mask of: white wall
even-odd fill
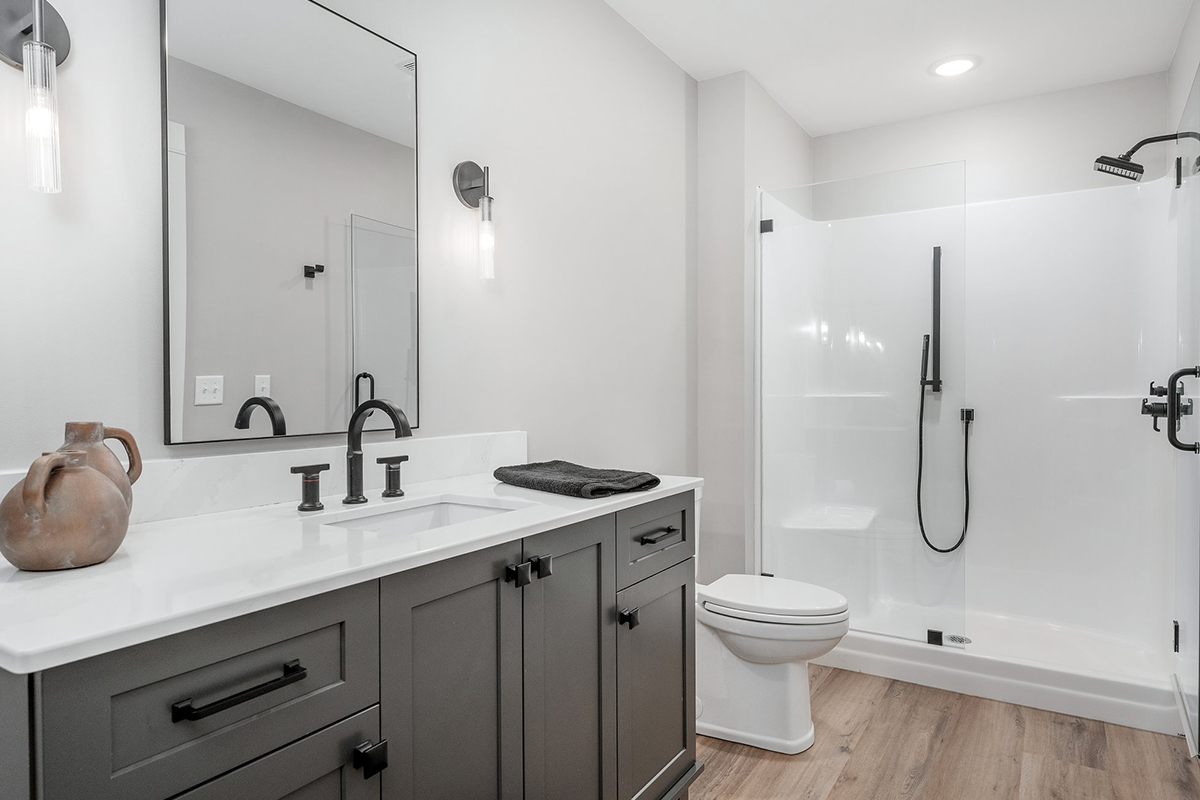
[[[335,0],[332,7],[415,51],[419,56],[422,436],[511,428],[529,430],[532,458],[562,457],[590,464],[687,473],[696,412],[689,397],[694,365],[693,247],[695,83],[600,0],[422,0],[400,4],[365,0]],[[59,0],[56,5],[71,28],[74,49],[60,73],[64,193],[41,197],[24,188],[21,75],[14,69],[0,71],[0,210],[9,243],[0,277],[0,468],[24,468],[44,450],[58,445],[65,420],[98,419],[133,430],[148,458],[312,446],[314,440],[165,449],[162,443],[161,169],[158,12],[156,0]],[[464,254],[476,218],[452,195],[450,172],[464,158],[490,165],[496,206],[498,280],[481,282]]]
[[[706,480],[701,538],[701,580],[745,569],[749,539],[745,533],[753,527],[754,429],[754,333],[756,241],[758,237],[757,188],[794,186],[811,181],[811,138],[745,71],[701,82],[699,89],[698,142],[699,163],[698,232],[699,259],[698,318],[703,321],[698,330],[697,415],[698,474]]]
[[[1168,117],[1173,129],[1181,119],[1200,65],[1200,4],[1193,3],[1190,13],[1181,32],[1179,42],[1171,64],[1167,73]]]
[[[967,161],[967,202],[981,202],[1109,186],[1119,179],[1093,171],[1096,156],[1121,154],[1142,138],[1172,131],[1178,115],[1168,115],[1166,72],[1004,102],[817,138],[813,140],[814,180],[826,181],[952,161]],[[1146,166],[1146,181],[1165,174],[1175,155],[1168,144],[1140,151],[1138,161]]]

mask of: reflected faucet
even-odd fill
[[[270,397],[260,396],[254,396],[245,401],[238,412],[234,427],[240,430],[247,430],[250,425],[250,418],[256,406],[263,407],[271,419],[274,436],[286,436],[286,424],[283,412],[280,405]]]
[[[395,438],[410,437],[412,432],[404,411],[393,402],[382,399],[372,399],[364,402],[356,408],[350,419],[348,430],[347,469],[347,495],[343,500],[344,504],[365,504],[367,500],[363,493],[363,468],[362,435],[367,417],[375,410],[383,411],[390,419],[395,429]]]

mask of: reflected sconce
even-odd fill
[[[27,169],[30,188],[43,193],[57,193],[61,191],[61,177],[56,68],[67,58],[71,42],[66,24],[56,10],[43,0],[0,0],[0,59],[24,71],[26,94],[25,120]]]
[[[480,166],[473,161],[464,161],[457,165],[453,174],[453,183],[456,196],[467,208],[479,208],[480,214],[478,257],[479,261],[479,276],[484,279],[494,279],[495,275],[494,254],[495,244],[495,233],[492,212],[493,199],[490,195],[489,176],[489,168]]]

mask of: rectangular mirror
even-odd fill
[[[358,401],[379,396],[401,405],[414,429],[419,425],[417,203],[416,180],[416,55],[311,0],[163,0],[164,229],[166,442],[170,444],[343,432]],[[249,412],[239,429],[239,412],[249,400]]]

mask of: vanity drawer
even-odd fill
[[[50,670],[41,677],[42,755],[46,800],[161,800],[206,781],[379,702],[378,583],[369,582]]]
[[[623,589],[693,556],[695,552],[695,505],[693,492],[686,492],[617,512],[617,567],[618,589]]]

